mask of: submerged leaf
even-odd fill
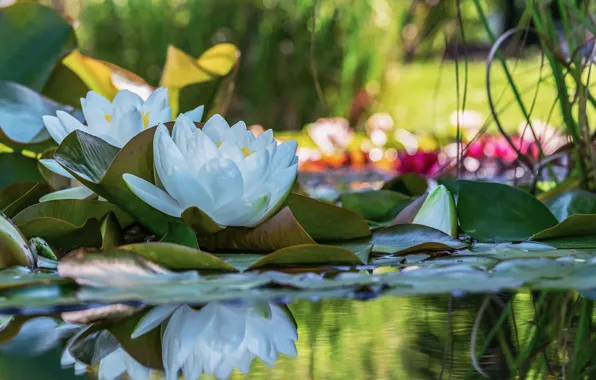
[[[209,250],[235,250],[248,251],[271,252],[279,249],[296,245],[311,244],[316,244],[313,240],[297,221],[293,214],[287,206],[272,217],[255,228],[237,227],[228,227],[215,234],[199,236],[201,246],[205,247]]]
[[[338,240],[359,238],[369,236],[371,233],[367,223],[362,216],[354,212],[334,205],[329,203],[293,193],[291,193],[286,202],[287,205],[298,222],[311,237],[316,240]]]
[[[557,225],[557,220],[544,204],[528,193],[508,185],[495,183],[468,181],[458,181],[459,191],[457,209],[461,229],[467,234],[480,241],[499,242],[524,240],[543,230]]]

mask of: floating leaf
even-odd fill
[[[37,91],[42,89],[56,62],[76,46],[76,39],[72,26],[54,9],[34,3],[19,3],[8,7],[0,8],[0,36],[2,36],[2,43],[0,47],[0,80],[11,80],[30,87]]]
[[[89,89],[98,93],[107,99],[112,100],[120,89],[127,89],[133,92],[148,95],[154,90],[144,80],[135,74],[129,71],[110,63],[85,56],[78,51],[74,51],[62,60],[63,65],[76,74]]]
[[[168,243],[139,243],[137,244],[132,244],[119,247],[120,250],[132,251],[148,260],[166,268],[173,270],[198,270],[221,271],[232,272],[237,271],[235,267],[208,253],[188,247],[180,245]]]
[[[369,191],[344,193],[340,195],[340,199],[342,207],[362,215],[365,219],[375,221],[385,221],[389,219],[393,219],[401,210],[411,202],[410,197],[403,194],[387,190],[371,190]]]
[[[108,213],[113,212],[121,225],[125,227],[129,226],[133,221],[128,215],[109,202],[72,199],[74,200],[56,200],[36,204],[27,208],[14,217],[14,222],[27,237],[42,237],[53,245],[67,251],[81,246],[92,247],[101,247],[102,239],[100,221]]]
[[[37,169],[37,160],[24,156],[19,153],[0,153],[0,179],[0,189],[12,184],[19,182],[43,182],[44,180]]]
[[[311,244],[316,244],[309,235],[297,221],[293,214],[288,207],[285,207],[275,215],[255,228],[237,227],[228,227],[215,234],[200,236],[200,244],[210,250],[233,250],[250,251],[271,252],[279,249],[296,245]]]
[[[545,203],[556,218],[561,222],[570,216],[576,214],[596,214],[596,194],[583,190],[575,189],[560,193],[555,196],[548,199]]]
[[[15,225],[4,215],[0,212],[0,268],[5,268],[16,265],[33,267],[35,263],[35,258],[27,240]]]
[[[126,185],[122,178],[123,174],[129,173],[153,183],[153,152],[152,145],[155,128],[150,128],[138,134],[125,145],[121,150],[96,137],[80,131],[75,132],[66,137],[55,153],[55,159],[74,176],[86,186],[98,194],[125,210],[147,229],[161,238],[168,232],[168,223],[173,222],[179,222],[179,219],[167,215],[153,208],[133,194]],[[174,123],[166,123],[171,128]]]
[[[116,249],[98,252],[94,252],[82,250],[75,251],[62,258],[58,266],[58,272],[61,277],[71,278],[81,285],[87,285],[99,287],[121,287],[155,285],[175,281],[196,279],[198,275],[194,272],[177,273],[171,272],[152,262],[146,260],[140,256],[129,251]]]
[[[51,192],[52,190],[47,184],[38,182],[17,182],[3,188],[0,192],[0,210],[7,216],[11,218],[24,209],[38,202],[41,197]]]
[[[577,236],[592,235],[595,242],[596,242],[596,214],[575,214],[570,216],[558,224],[535,234],[532,238],[532,240],[545,240],[558,238],[562,237]]]
[[[426,179],[417,174],[412,173],[408,173],[396,177],[389,181],[384,184],[383,189],[389,190],[413,196],[418,196],[422,195],[426,192],[428,188],[428,184]]]
[[[470,236],[481,241],[492,241],[496,242],[524,240],[541,231],[556,225],[557,220],[544,204],[528,193],[508,185],[495,183],[467,181],[458,181],[459,191],[457,206],[457,211],[461,229]]]
[[[384,228],[374,232],[370,240],[373,245],[373,252],[390,253],[403,253],[416,251],[449,250],[467,248],[466,244],[438,230],[425,226],[413,224],[402,224]]]
[[[170,222],[168,225],[168,230],[164,237],[159,241],[165,243],[172,243],[192,248],[198,248],[199,246],[196,234],[194,230],[190,227],[185,224],[176,222]]]
[[[576,235],[574,236],[570,236],[560,237],[542,240],[540,241],[546,244],[559,250],[568,249],[592,249],[596,248],[596,235]]]
[[[216,80],[229,74],[237,63],[240,55],[237,47],[229,43],[225,43],[216,45],[206,51],[197,60],[181,50],[171,45],[168,48],[166,61],[161,80],[161,86],[169,88],[170,102],[174,114],[178,113],[180,90],[183,88],[193,84]]]
[[[311,244],[299,245],[284,248],[276,251],[265,256],[250,266],[249,270],[259,269],[267,267],[282,267],[304,265],[327,265],[331,264],[340,265],[357,265],[366,264],[367,260],[364,261],[354,253],[344,248],[335,246]]]
[[[298,222],[311,237],[316,240],[334,240],[351,239],[369,236],[371,233],[367,223],[362,216],[354,212],[328,203],[294,193],[290,193],[286,203]]]
[[[183,221],[188,225],[192,227],[198,234],[207,234],[209,235],[214,234],[222,230],[224,228],[218,224],[207,214],[201,210],[197,207],[190,207],[183,211],[182,217]]]

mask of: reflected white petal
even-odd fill
[[[180,305],[160,305],[155,307],[154,307],[142,317],[131,335],[131,339],[135,339],[151,331],[158,326],[174,312]]]

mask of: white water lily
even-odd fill
[[[80,130],[100,138],[112,145],[120,148],[130,141],[136,135],[149,127],[172,120],[172,111],[169,105],[168,89],[164,88],[157,88],[145,102],[139,95],[127,90],[119,91],[112,102],[93,91],[88,92],[86,98],[81,98],[81,105],[86,121],[86,126],[68,113],[61,111],[57,111],[55,116],[45,115],[43,119],[45,125],[52,138],[59,144],[71,133],[76,130]],[[49,194],[39,200],[44,201],[59,199],[85,199],[94,193],[83,185]],[[73,176],[64,169],[54,159],[43,159],[39,161],[51,171],[62,176],[74,180]],[[205,107],[201,106],[185,114],[194,121],[200,121]]]
[[[125,174],[123,178],[133,193],[153,207],[171,216],[178,217],[189,207],[198,207],[221,226],[238,226],[253,227],[265,220],[279,209],[290,192],[296,179],[298,160],[296,153],[297,143],[292,140],[278,145],[270,129],[257,137],[247,130],[245,123],[239,122],[231,127],[220,115],[213,116],[202,129],[197,128],[187,116],[181,115],[175,122],[172,138],[165,126],[159,125],[155,134],[153,147],[155,170],[163,189],[131,174]]]
[[[458,232],[458,226],[456,208],[454,198],[444,185],[439,185],[428,195],[413,221],[414,224],[425,225],[434,228],[452,236],[457,238]]]
[[[295,324],[291,317],[279,306],[271,303],[246,306],[230,306],[213,302],[196,311],[188,305],[176,305],[158,306],[145,315],[133,333],[133,339],[143,335],[163,323],[166,325],[162,337],[162,356],[166,379],[177,379],[180,371],[187,380],[197,380],[203,373],[215,375],[218,379],[227,379],[235,367],[244,373],[248,373],[253,358],[257,357],[271,367],[280,353],[293,357],[297,355],[295,342],[298,338]]]

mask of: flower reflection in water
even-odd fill
[[[296,356],[297,329],[294,320],[285,306],[270,303],[243,305],[232,305],[217,303],[210,303],[199,309],[188,305],[158,306],[145,315],[131,336],[137,338],[161,325],[162,331],[162,357],[167,379],[177,379],[181,371],[185,379],[198,379],[203,373],[210,374],[222,379],[227,378],[232,374],[233,369],[237,368],[245,374],[249,371],[252,360],[257,357],[271,367],[280,353],[289,356]]]

